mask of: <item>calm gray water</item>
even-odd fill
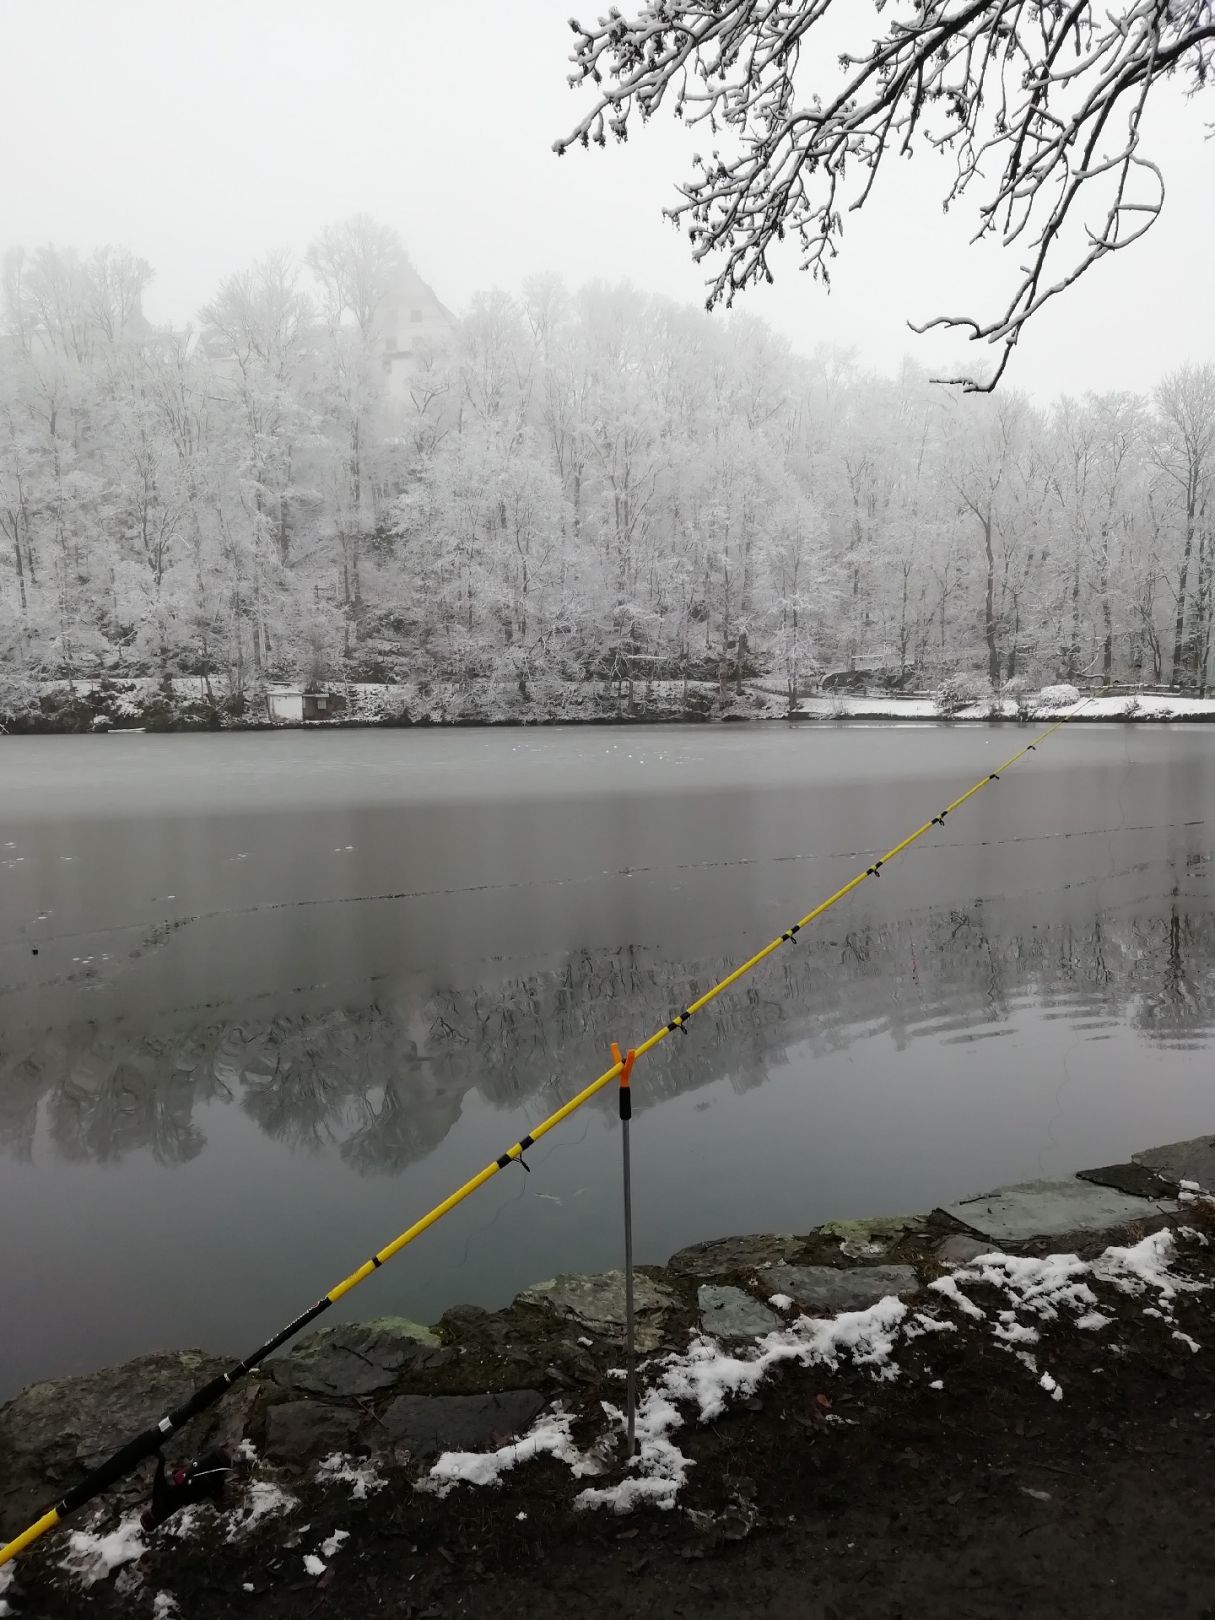
[[[763,727],[0,739],[0,1223],[7,1265],[0,1333],[0,1399],[26,1382],[173,1345],[244,1353],[608,1065],[610,1040],[635,1041],[1016,747],[1023,733],[976,726]],[[639,1259],[659,1262],[681,1244],[735,1231],[803,1230],[824,1219],[917,1209],[1005,1182],[1107,1161],[1152,1143],[1214,1130],[1215,951],[1208,810],[1215,802],[1215,728],[1072,726],[1026,761],[637,1068],[634,1178]],[[352,1296],[345,1314],[433,1318],[457,1300],[494,1304],[557,1270],[606,1268],[620,1262],[619,1146],[613,1099],[602,1097],[503,1174]]]

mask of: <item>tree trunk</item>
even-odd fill
[[[13,540],[13,546],[16,572],[19,588],[19,598],[21,610],[24,616],[28,611],[25,575],[18,531],[14,525]]]
[[[981,520],[983,526],[986,568],[985,613],[985,636],[988,655],[988,675],[993,688],[998,689],[1000,684],[1000,663],[994,602],[995,588],[995,563],[992,539],[992,518],[990,508]]]
[[[1198,564],[1198,578],[1192,629],[1189,662],[1192,676],[1197,684],[1201,695],[1206,696],[1207,673],[1212,613],[1212,573],[1215,560],[1212,553],[1215,548],[1215,537],[1204,523],[1201,528]]]
[[[1081,661],[1080,634],[1080,599],[1081,569],[1079,556],[1077,556],[1073,573],[1071,597],[1071,634],[1069,644],[1067,667],[1067,679],[1073,682],[1079,674]]]
[[[1185,540],[1177,596],[1172,664],[1171,685],[1179,685],[1183,674],[1185,614],[1187,602],[1187,586],[1193,546],[1196,497],[1195,480],[1191,477],[1187,489]]]

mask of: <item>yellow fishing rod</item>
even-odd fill
[[[613,1065],[340,1282],[246,1358],[193,1392],[187,1399],[100,1464],[42,1516],[0,1550],[0,1568],[148,1458],[158,1455],[166,1439],[191,1419],[216,1403],[235,1383],[449,1213],[612,1082],[676,1031],[685,1032],[690,1019],[870,878],[877,878],[885,866],[937,827],[944,827],[944,820],[1032,752],[1098,696],[1099,691],[1080,702],[994,770],[990,772],[692,1002],[666,1024]]]

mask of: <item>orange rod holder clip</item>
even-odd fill
[[[611,1051],[615,1063],[621,1065],[621,1072],[619,1076],[619,1117],[623,1120],[631,1119],[631,1090],[630,1085],[632,1069],[637,1055],[635,1050],[630,1048],[622,1058],[619,1046],[616,1042],[611,1042]]]

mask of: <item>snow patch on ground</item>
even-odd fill
[[[1174,1233],[1163,1229],[1127,1247],[1111,1246],[1090,1263],[1071,1253],[1026,1257],[995,1253],[984,1255],[929,1284],[965,1314],[977,1319],[986,1316],[965,1291],[966,1286],[985,1285],[1005,1295],[1012,1308],[998,1311],[992,1332],[1003,1349],[1010,1350],[1056,1401],[1063,1393],[1049,1373],[1038,1373],[1036,1358],[1025,1349],[1013,1349],[1039,1341],[1039,1329],[1021,1319],[1025,1314],[1047,1323],[1066,1315],[1077,1328],[1099,1332],[1114,1319],[1097,1309],[1098,1300],[1087,1279],[1100,1281],[1131,1297],[1154,1295],[1155,1304],[1144,1306],[1144,1313],[1172,1324],[1174,1299],[1181,1293],[1202,1291],[1209,1285],[1178,1276],[1170,1269],[1176,1246]]]
[[[896,1296],[888,1296],[865,1311],[844,1313],[831,1320],[802,1316],[789,1328],[762,1336],[753,1355],[741,1356],[725,1351],[714,1339],[694,1337],[687,1351],[661,1361],[659,1381],[640,1401],[637,1414],[638,1456],[631,1462],[632,1476],[613,1488],[587,1488],[575,1499],[578,1508],[603,1507],[625,1514],[643,1502],[669,1510],[692,1465],[668,1437],[685,1422],[679,1405],[691,1405],[702,1423],[721,1415],[729,1399],[752,1394],[775,1366],[794,1360],[804,1367],[819,1364],[834,1368],[845,1355],[856,1364],[873,1367],[878,1378],[894,1371],[888,1362],[908,1309]]]
[[[982,1257],[952,1274],[955,1284],[979,1281],[1008,1294],[1016,1309],[1025,1310],[1046,1320],[1055,1320],[1064,1306],[1078,1310],[1096,1307],[1098,1300],[1083,1279],[1094,1269],[1073,1254],[1055,1254],[1042,1257],[1023,1257],[992,1253]]]
[[[967,1315],[976,1319],[984,1319],[985,1312],[961,1292],[954,1276],[943,1276],[931,1282],[929,1287],[947,1298]]]
[[[503,1475],[522,1463],[540,1455],[550,1455],[568,1464],[576,1476],[598,1473],[601,1465],[578,1450],[571,1437],[571,1417],[558,1413],[540,1417],[526,1436],[492,1452],[445,1452],[431,1468],[423,1485],[443,1497],[458,1483],[492,1486],[498,1485]]]
[[[751,1394],[775,1366],[791,1361],[835,1367],[845,1355],[857,1364],[873,1367],[875,1377],[892,1376],[889,1359],[907,1308],[892,1295],[865,1311],[844,1314],[829,1320],[801,1316],[791,1327],[760,1337],[753,1354],[739,1355],[726,1351],[712,1338],[696,1336],[686,1351],[655,1361],[656,1382],[640,1396],[636,1415],[637,1455],[632,1461],[630,1478],[611,1488],[586,1488],[576,1499],[577,1507],[606,1507],[623,1514],[644,1503],[664,1509],[671,1509],[692,1465],[669,1437],[685,1423],[681,1406],[691,1406],[702,1423],[721,1415],[730,1399]],[[454,1452],[441,1455],[420,1487],[445,1495],[458,1483],[495,1487],[506,1472],[537,1455],[550,1455],[567,1464],[576,1477],[602,1472],[600,1457],[582,1452],[573,1443],[570,1417],[559,1413],[542,1417],[523,1439],[489,1453]],[[602,1407],[613,1429],[623,1430],[624,1414],[606,1402]]]
[[[769,1304],[782,1312],[787,1311],[793,1308],[794,1302],[792,1298],[786,1294],[780,1293],[770,1295]]]
[[[59,1567],[88,1587],[105,1578],[115,1570],[142,1557],[147,1548],[143,1536],[139,1513],[133,1512],[124,1516],[116,1528],[103,1536],[91,1530],[72,1531],[68,1540],[68,1547]]]
[[[233,1511],[227,1539],[231,1541],[248,1534],[258,1525],[268,1518],[293,1511],[298,1504],[296,1498],[274,1483],[266,1481],[255,1481],[250,1487],[243,1504]]]
[[[1162,1230],[1144,1238],[1137,1244],[1124,1248],[1111,1247],[1094,1263],[1093,1274],[1127,1294],[1138,1295],[1154,1290],[1157,1295],[1156,1304],[1165,1315],[1171,1314],[1174,1300],[1179,1293],[1204,1291],[1206,1284],[1175,1276],[1168,1268],[1177,1243],[1174,1236],[1169,1230]]]
[[[892,1355],[897,1346],[940,1332],[958,1332],[958,1321],[924,1311],[911,1311],[898,1297],[888,1296],[870,1308],[827,1319],[802,1315],[788,1325],[757,1338],[748,1351],[729,1350],[705,1335],[693,1336],[686,1350],[649,1361],[636,1412],[637,1451],[624,1480],[610,1487],[587,1486],[574,1499],[578,1508],[605,1508],[623,1515],[643,1505],[672,1510],[693,1465],[672,1438],[688,1421],[711,1422],[734,1400],[751,1396],[774,1368],[788,1362],[834,1369],[844,1360],[869,1369],[877,1380],[899,1376]],[[975,1322],[989,1322],[996,1342],[1030,1373],[1038,1386],[1055,1402],[1063,1400],[1063,1388],[1026,1347],[1040,1343],[1042,1324],[1061,1320],[1088,1331],[1099,1331],[1115,1320],[1100,1310],[1091,1282],[1100,1282],[1130,1296],[1152,1295],[1161,1309],[1147,1308],[1173,1326],[1173,1301],[1180,1293],[1202,1291],[1211,1285],[1181,1277],[1170,1270],[1176,1247],[1173,1234],[1164,1230],[1126,1247],[1111,1246],[1091,1262],[1069,1253],[1032,1257],[987,1253],[928,1284],[945,1305]],[[617,1406],[603,1402],[609,1430],[597,1448],[584,1453],[573,1442],[570,1417],[560,1411],[543,1416],[522,1439],[490,1452],[449,1452],[440,1457],[417,1488],[445,1495],[458,1484],[497,1486],[506,1472],[535,1456],[548,1455],[568,1464],[575,1476],[601,1473],[605,1456],[623,1439],[624,1416]],[[1003,1308],[986,1311],[966,1291],[979,1285],[997,1292]],[[778,1294],[769,1301],[781,1310],[793,1303]],[[1185,1334],[1173,1334],[1196,1352],[1200,1347]]]
[[[318,1466],[316,1476],[318,1480],[333,1483],[343,1483],[351,1486],[351,1497],[355,1500],[365,1500],[369,1495],[385,1488],[387,1482],[370,1462],[355,1462],[346,1454],[335,1452],[325,1457]]]
[[[1100,1331],[1114,1319],[1098,1311],[1089,1311],[1076,1319],[1075,1326],[1080,1329],[1094,1331]]]
[[[1141,692],[1092,698],[1077,712],[1076,720],[1115,720],[1178,721],[1215,719],[1215,698]],[[930,697],[831,695],[806,697],[797,704],[797,714],[818,719],[931,720],[945,718],[936,700]],[[1080,702],[1081,694],[1073,687],[1054,687],[1018,700],[1010,697],[994,697],[962,708],[950,718],[962,720],[1017,719],[1023,716],[1031,721],[1059,720],[1067,708]],[[1069,695],[1061,697],[1051,695],[1063,692]]]
[[[338,1529],[322,1542],[319,1549],[321,1555],[327,1559],[331,1559],[349,1538],[350,1532]]]
[[[10,1588],[15,1573],[14,1564],[10,1563],[0,1568],[0,1620],[5,1620],[14,1613],[2,1594]]]
[[[165,1523],[157,1534],[181,1540],[188,1539],[198,1530],[200,1521],[206,1517],[214,1517],[217,1510],[211,1503],[189,1504]]]
[[[318,1577],[325,1573],[327,1566],[316,1554],[306,1554],[303,1560],[305,1571],[309,1576]]]
[[[951,1320],[923,1312],[916,1312],[913,1320],[906,1322],[903,1329],[903,1337],[910,1342],[929,1333],[957,1332],[957,1324]]]
[[[171,1593],[161,1590],[156,1593],[153,1601],[152,1614],[152,1620],[171,1620],[180,1613],[176,1600]]]
[[[1006,1343],[1038,1343],[1040,1336],[1038,1330],[1014,1320],[995,1324],[994,1331],[996,1338]]]

